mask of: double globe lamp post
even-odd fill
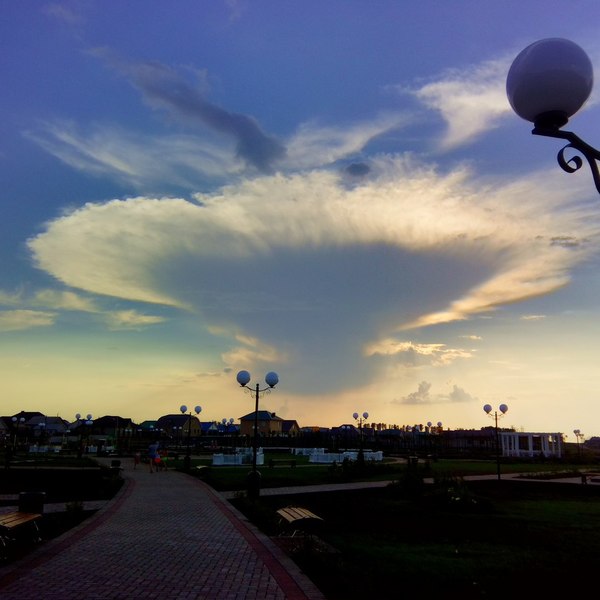
[[[565,150],[577,151],[588,161],[597,191],[600,193],[600,175],[597,162],[600,158],[600,152],[585,142],[572,132],[562,130],[569,120],[584,104],[590,95],[593,85],[593,69],[591,61],[583,49],[572,41],[560,38],[549,38],[535,42],[523,50],[514,60],[508,73],[506,84],[506,92],[511,106],[518,116],[534,124],[533,134],[566,140],[568,143],[559,152],[557,158],[560,166],[566,173],[573,173],[581,168],[583,164],[582,156],[565,157]]]
[[[236,379],[239,385],[244,388],[255,394],[255,403],[252,454],[252,469],[248,475],[247,482],[247,487],[248,497],[252,499],[258,498],[260,494],[260,474],[257,468],[258,430],[258,412],[259,398],[261,393],[268,392],[277,385],[279,378],[276,372],[270,372],[266,374],[265,381],[268,387],[260,389],[260,383],[256,383],[254,387],[248,385],[251,379],[250,372],[243,370],[238,372]]]
[[[581,449],[580,442],[583,441],[584,435],[579,428],[572,431],[576,437],[578,460],[581,460]]]
[[[184,470],[189,471],[191,467],[191,452],[190,447],[191,437],[192,415],[191,409],[189,413],[188,424],[187,446],[186,455],[184,461]],[[180,413],[185,414],[188,409],[186,405],[180,405]],[[194,408],[194,411],[197,415],[201,413],[202,409],[199,405]]]
[[[357,457],[359,464],[364,464],[364,453],[363,430],[363,422],[368,420],[369,414],[368,412],[364,412],[360,416],[358,412],[354,412],[353,417],[359,424],[359,452]]]
[[[90,427],[93,423],[93,419],[92,414],[87,414],[84,420],[79,412],[74,416],[78,424],[78,430],[80,434],[79,444],[77,454],[77,458],[82,458],[84,448],[83,447],[84,442],[83,441],[84,433],[83,426]],[[89,437],[87,430],[86,433],[86,437]]]
[[[489,404],[485,404],[483,408],[484,412],[495,420],[495,439],[496,453],[497,475],[497,479],[500,480],[501,478],[500,467],[500,440],[498,424],[498,419],[502,417],[508,410],[508,406],[505,404],[500,404],[498,408],[501,414],[498,414],[498,411],[494,411],[492,414],[493,407]]]

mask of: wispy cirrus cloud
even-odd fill
[[[154,135],[126,130],[120,127],[103,124],[98,124],[83,128],[72,122],[59,120],[45,123],[40,128],[28,130],[25,135],[61,161],[73,168],[98,177],[106,176],[137,189],[161,188],[166,180],[172,185],[195,190],[208,180],[220,181],[244,171],[242,163],[234,157],[231,149],[228,145],[210,138],[190,135]]]
[[[64,163],[77,170],[99,177],[106,176],[139,190],[160,189],[166,183],[193,191],[206,186],[208,182],[217,183],[241,178],[247,172],[244,163],[236,154],[233,145],[227,140],[214,135],[151,134],[135,132],[107,124],[98,124],[82,127],[72,121],[57,120],[41,124],[38,128],[25,131],[24,135]],[[386,114],[372,120],[345,126],[318,126],[314,123],[303,124],[285,140],[287,154],[277,164],[282,173],[331,165],[360,153],[371,140],[407,123],[406,116]]]
[[[483,133],[498,125],[502,116],[510,114],[511,109],[506,96],[505,88],[506,74],[514,57],[505,57],[470,66],[466,69],[452,69],[441,74],[438,78],[411,90],[412,94],[428,108],[438,112],[446,122],[446,131],[440,143],[441,149],[447,150],[471,141]]]
[[[110,329],[115,330],[122,330],[126,329],[133,330],[138,330],[150,325],[156,325],[165,322],[165,318],[157,316],[142,314],[134,310],[123,310],[121,311],[112,311],[104,313],[106,321]]]

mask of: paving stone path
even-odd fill
[[[134,468],[125,460],[125,484],[115,499],[78,527],[56,540],[45,542],[29,556],[14,564],[0,568],[0,599],[5,600],[49,600],[186,599],[245,600],[266,599],[289,600],[323,600],[323,596],[286,555],[268,538],[259,532],[236,510],[217,493],[203,483],[176,471],[150,473],[145,467]]]

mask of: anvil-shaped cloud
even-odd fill
[[[566,195],[550,176],[503,183],[477,181],[464,167],[444,174],[404,156],[380,156],[370,161],[368,174],[358,181],[339,171],[315,170],[300,174],[259,176],[192,200],[142,197],[86,205],[47,224],[46,230],[28,242],[38,267],[72,288],[132,301],[168,305],[197,315],[215,334],[230,335],[232,354],[240,343],[281,362],[289,362],[303,377],[334,368],[337,382],[354,383],[366,376],[366,355],[397,358],[405,330],[461,319],[553,291],[567,283],[570,269],[595,249],[596,227],[582,209],[564,205]]]

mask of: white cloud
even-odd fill
[[[287,143],[287,156],[281,163],[282,167],[296,169],[312,168],[330,164],[342,159],[359,153],[374,138],[391,130],[408,125],[409,119],[406,114],[384,114],[372,120],[345,126],[325,126],[315,123],[306,123],[300,126],[297,132],[290,137]]]
[[[36,292],[31,300],[31,304],[35,306],[41,306],[58,310],[78,311],[95,313],[100,311],[93,300],[70,291],[65,291],[49,289],[44,289]]]
[[[45,327],[53,325],[57,314],[51,312],[27,310],[11,310],[9,311],[0,311],[0,332],[5,332],[30,329],[40,327]]]
[[[432,383],[423,380],[419,385],[417,390],[412,392],[401,398],[393,401],[393,404],[407,404],[411,405],[430,404],[465,403],[478,401],[478,399],[467,392],[462,388],[454,384],[452,390],[447,394],[431,394]]]
[[[160,324],[166,320],[162,317],[141,314],[134,310],[125,310],[121,311],[106,312],[105,314],[106,321],[111,329],[140,329],[146,326],[151,325]]]
[[[205,135],[201,138],[190,135],[152,135],[144,133],[134,133],[112,125],[98,124],[83,130],[72,122],[56,121],[44,124],[41,129],[27,131],[26,136],[34,141],[47,151],[71,167],[95,176],[107,176],[138,189],[161,186],[164,182],[190,189],[197,189],[207,178],[219,180],[240,173],[243,168],[241,161],[235,157],[232,145]]]
[[[448,400],[451,402],[455,402],[459,403],[466,402],[474,402],[478,400],[478,399],[467,392],[462,388],[454,384],[452,391],[448,394]]]
[[[205,131],[202,136],[136,133],[110,124],[96,124],[84,129],[71,121],[57,120],[45,123],[39,129],[26,131],[25,135],[61,161],[73,168],[99,177],[106,176],[139,190],[164,186],[164,182],[191,190],[206,186],[207,181],[231,181],[232,177],[241,176],[246,170],[244,163],[236,153],[234,143]],[[286,141],[286,155],[278,160],[277,167],[284,171],[312,168],[328,165],[360,153],[370,141],[380,135],[407,124],[407,115],[385,114],[368,121],[351,125],[321,126],[316,123],[304,123]]]
[[[410,393],[395,403],[410,404],[425,404],[431,402],[430,391],[431,387],[431,383],[426,381],[422,381],[418,386],[418,390]]]
[[[262,176],[225,187],[212,194],[198,195],[195,202],[174,198],[134,198],[86,205],[47,224],[45,231],[28,241],[37,266],[72,289],[128,300],[167,305],[190,311],[205,325],[231,339],[230,365],[262,357],[303,365],[309,371],[323,370],[323,355],[332,369],[353,381],[368,374],[363,354],[410,357],[396,337],[399,331],[488,314],[497,307],[553,292],[568,282],[570,270],[597,249],[597,222],[581,209],[564,203],[567,196],[553,175],[509,182],[479,182],[462,168],[442,174],[409,158],[380,156],[371,161],[369,173],[349,189],[342,174],[317,169],[303,174]],[[420,346],[409,349],[423,363],[444,364],[472,354],[470,350],[442,346]],[[236,335],[244,335],[256,342],[236,342]],[[571,239],[569,244],[552,243],[558,237]]]
[[[506,77],[512,58],[506,57],[501,59],[493,60],[461,70],[455,69],[445,72],[438,80],[430,82],[411,92],[429,108],[440,113],[448,128],[441,142],[442,149],[448,149],[468,142],[497,125],[502,116],[512,112],[506,96],[505,85]]]
[[[389,338],[373,343],[369,344],[365,347],[364,352],[366,356],[395,356],[402,362],[406,364],[417,365],[429,364],[438,366],[449,364],[460,358],[471,358],[474,352],[464,349],[449,348],[443,343],[429,344],[423,344],[403,341],[399,341]]]

